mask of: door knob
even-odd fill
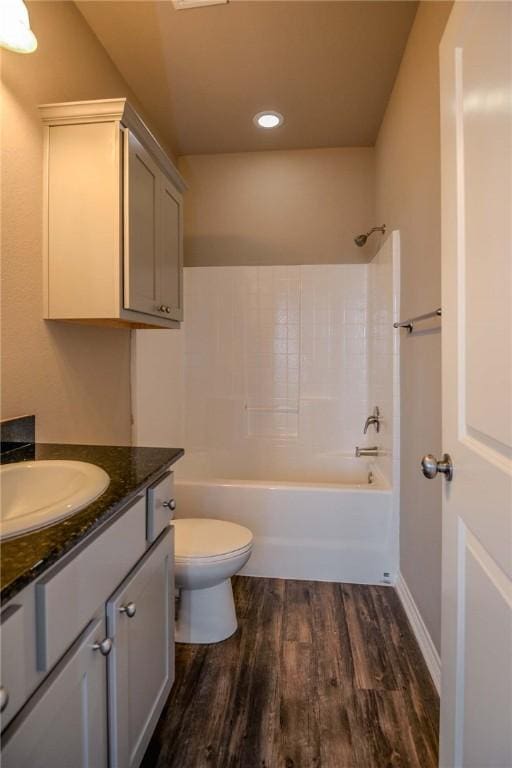
[[[453,464],[449,454],[444,454],[441,461],[439,461],[431,454],[426,454],[421,461],[421,468],[425,477],[431,479],[435,478],[438,473],[441,473],[445,475],[447,481],[451,481],[453,477]]]
[[[107,637],[101,641],[94,643],[92,647],[94,651],[98,649],[103,656],[108,656],[112,649],[113,643],[111,639]]]
[[[128,618],[131,618],[135,616],[136,612],[136,605],[134,602],[130,602],[125,605],[126,606],[121,606],[119,610],[121,613],[125,613]]]

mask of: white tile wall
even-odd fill
[[[399,486],[399,334],[391,327],[398,314],[399,278],[399,233],[392,233],[375,259],[369,265],[333,265],[285,267],[205,267],[185,269],[185,321],[180,332],[136,331],[134,349],[134,439],[136,444],[185,446],[187,472],[199,476],[299,479],[304,475],[337,478],[342,455],[353,456],[355,445],[379,444],[383,452],[377,466],[396,490]],[[363,437],[363,423],[375,404],[380,406],[384,425],[378,437],[372,430]]]
[[[265,466],[281,466],[284,480],[298,465],[318,464],[318,454],[344,453],[352,455],[368,411],[367,384],[368,378],[367,291],[368,265],[323,265],[318,266],[264,267],[199,267],[185,270],[185,436],[190,462],[207,462],[209,473],[240,476],[249,471],[252,477],[260,471],[264,478]]]

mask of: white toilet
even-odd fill
[[[173,520],[175,531],[175,583],[180,592],[179,606],[175,637],[177,643],[215,643],[230,637],[237,630],[237,621],[231,583],[231,578],[245,565],[251,554],[253,543],[253,535],[249,529],[234,523],[213,519],[186,518]]]

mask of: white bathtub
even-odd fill
[[[339,482],[314,482],[308,477],[308,483],[270,480],[178,477],[176,481],[177,517],[207,517],[224,519],[245,525],[252,530],[255,537],[253,555],[241,573],[254,576],[377,584],[393,582],[396,572],[396,527],[393,519],[391,490],[378,476],[373,484],[367,484],[368,466],[346,458]],[[351,482],[342,483],[343,473]]]

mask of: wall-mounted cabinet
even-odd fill
[[[153,135],[125,99],[43,105],[40,110],[46,133],[44,230],[45,319],[130,327],[175,327],[183,318],[183,203],[184,181]]]

